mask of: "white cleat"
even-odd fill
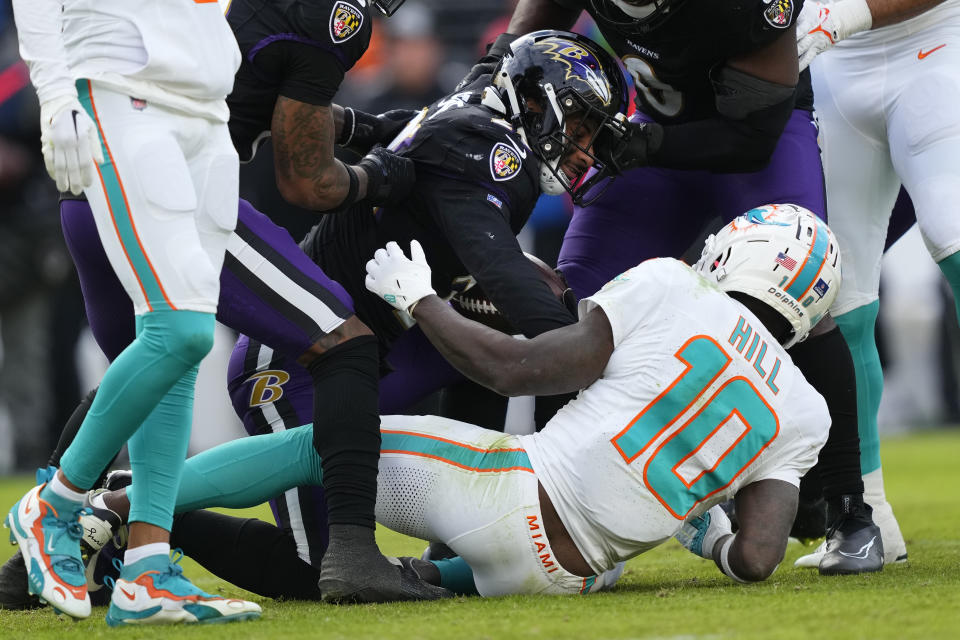
[[[884,548],[884,559],[886,565],[907,562],[907,549],[899,525],[885,496],[882,473],[882,467],[863,476],[864,488],[864,501],[873,507],[873,519],[880,529]]]

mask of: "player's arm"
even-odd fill
[[[274,106],[271,125],[276,180],[279,191],[287,201],[304,208],[320,211],[340,211],[361,200],[380,205],[404,197],[412,187],[414,178],[413,163],[381,149],[375,150],[356,165],[347,165],[334,157],[334,146],[347,127],[344,111],[332,108],[331,101],[343,78],[345,70],[337,58],[317,47],[294,41],[277,41],[259,50],[254,61],[260,74],[281,78],[279,95]]]
[[[766,479],[741,487],[735,498],[736,510],[740,529],[729,539],[719,540],[714,550],[713,559],[722,571],[736,580],[746,582],[760,581],[769,577],[783,559],[789,535],[796,513],[798,501],[798,490],[796,486],[782,480]]]
[[[716,97],[716,117],[674,125],[634,124],[628,144],[619,153],[618,163],[623,169],[648,165],[675,169],[732,172],[758,171],[767,165],[793,109],[798,75],[798,62],[795,41],[794,27],[790,27],[773,42],[746,55],[731,59],[713,71],[712,76]]]
[[[764,580],[771,575],[783,558],[789,534],[796,512],[798,500],[797,486],[782,480],[764,479],[742,487],[737,493],[735,498],[739,529],[736,535],[732,533],[730,520],[718,504],[699,516],[688,519],[674,537],[686,548],[697,555],[714,561],[720,570],[729,577],[739,582],[755,582]]]
[[[21,58],[29,65],[31,81],[37,92],[41,110],[41,146],[47,171],[55,180],[59,191],[70,191],[77,195],[93,181],[97,165],[103,162],[102,150],[95,126],[80,104],[61,35],[61,3],[54,0],[14,0],[13,7]]]
[[[460,316],[434,293],[430,285],[430,270],[420,245],[415,240],[411,245],[411,261],[395,243],[389,243],[385,249],[379,249],[367,266],[366,286],[370,291],[396,308],[411,313],[429,339],[448,360],[467,377],[503,395],[552,395],[576,391],[586,387],[600,376],[613,350],[612,330],[604,312],[597,308],[577,323],[544,333],[530,340],[518,340]]]
[[[550,330],[575,323],[576,318],[543,281],[537,270],[524,254],[508,222],[513,208],[527,206],[507,199],[525,200],[518,190],[510,190],[500,196],[504,199],[499,208],[486,199],[487,190],[463,187],[458,184],[435,185],[434,196],[437,201],[435,219],[454,253],[503,316],[526,337],[531,338]]]
[[[512,15],[507,29],[509,33],[520,35],[542,29],[552,29],[569,30],[574,24],[582,11],[578,0],[519,0]]]
[[[914,17],[939,4],[944,0],[840,0],[829,5],[811,0],[804,3],[798,21],[797,42],[800,58],[800,69],[806,68],[816,56],[842,40],[862,31],[892,25]]]

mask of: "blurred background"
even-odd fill
[[[39,109],[24,63],[20,62],[9,0],[0,0],[0,475],[31,472],[46,462],[64,423],[81,397],[98,384],[107,363],[87,330],[82,301],[75,270],[61,238],[56,189],[44,170],[39,143]],[[960,422],[958,367],[960,360],[960,334],[949,290],[914,229],[889,250],[884,262],[878,335],[886,381],[880,418],[882,432],[889,433],[915,428]],[[393,108],[418,108],[451,91],[493,39],[505,29],[514,4],[511,0],[472,0],[464,3],[439,0],[408,0],[392,18],[376,20],[371,47],[361,62],[350,72],[335,101],[375,114]],[[235,337],[229,329],[219,326],[215,348],[202,365],[198,384],[191,452],[243,435],[226,395],[225,368]],[[287,205],[276,192],[269,142],[241,172],[241,194],[300,239],[316,220],[315,214]],[[572,209],[567,196],[543,197],[521,237],[523,247],[553,265]],[[575,30],[597,38],[595,27],[586,19]]]

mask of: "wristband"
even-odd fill
[[[347,194],[338,208],[342,210],[351,205],[357,200],[357,196],[359,189],[359,179],[355,169],[349,165],[344,164],[349,180],[349,185]]]
[[[343,123],[339,137],[336,143],[341,146],[347,146],[352,140],[355,133],[356,125],[356,117],[353,109],[349,107],[345,107],[343,110]]]
[[[733,572],[730,566],[728,557],[730,548],[736,536],[731,534],[722,545],[720,551],[720,563],[722,572],[729,577],[739,583],[748,583],[749,581],[742,579]]]

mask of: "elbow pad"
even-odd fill
[[[794,107],[796,87],[770,82],[728,67],[722,67],[715,75],[713,81],[717,111],[740,135],[742,142],[740,146],[744,163],[740,170],[760,170],[768,163]]]

